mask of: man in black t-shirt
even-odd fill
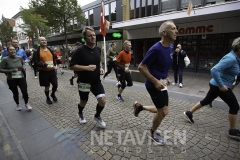
[[[82,34],[84,37],[86,43],[75,51],[70,63],[70,69],[76,71],[78,75],[78,80],[77,80],[80,98],[80,103],[78,104],[79,116],[79,121],[81,124],[86,122],[82,112],[87,103],[90,91],[94,94],[97,99],[98,103],[96,107],[96,113],[94,117],[94,120],[98,123],[99,127],[103,128],[107,127],[106,126],[105,122],[101,119],[100,114],[104,108],[106,101],[105,93],[102,83],[101,85],[100,74],[103,74],[104,71],[102,67],[101,58],[101,50],[100,48],[96,46],[96,36],[93,28],[88,26],[86,26],[82,32]]]
[[[73,50],[71,52],[69,56],[69,62],[71,62],[71,60],[75,52],[82,44],[80,42],[76,42],[76,48]],[[70,80],[69,78],[70,84],[70,85],[74,85],[73,80],[73,79],[77,77],[77,74],[74,70],[74,74],[71,78]]]

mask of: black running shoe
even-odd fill
[[[183,113],[185,118],[191,123],[194,123],[193,116],[191,112],[189,111],[187,111]]]
[[[212,108],[212,103],[211,101],[208,105]]]
[[[235,139],[240,140],[240,131],[236,129],[230,129],[229,132],[229,137]]]
[[[69,79],[70,83],[70,85],[75,85],[73,83],[73,79],[71,79],[73,78]]]
[[[133,103],[134,112],[134,116],[137,117],[138,117],[139,114],[141,110],[138,108],[142,106],[141,104],[136,101],[136,102]]]
[[[48,100],[47,98],[46,103],[50,105],[50,104],[54,103],[49,99]]]
[[[58,100],[54,94],[51,94],[51,98],[52,97],[54,102],[58,102],[56,101]]]

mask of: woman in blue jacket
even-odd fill
[[[228,132],[229,137],[237,139],[240,139],[240,132],[236,127],[237,118],[238,114],[239,106],[238,102],[234,94],[231,89],[232,84],[235,80],[235,76],[240,74],[240,41],[240,37],[234,40],[232,44],[232,51],[224,56],[211,70],[211,74],[213,78],[211,79],[209,84],[210,88],[205,98],[201,101],[197,103],[188,111],[184,112],[185,117],[192,123],[194,123],[193,116],[192,114],[199,109],[208,104],[218,97],[219,97],[230,107],[228,117],[230,125],[229,134]]]

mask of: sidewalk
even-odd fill
[[[107,103],[101,115],[108,127],[104,130],[99,129],[91,117],[94,115],[97,101],[94,96],[90,94],[88,103],[83,112],[87,123],[83,125],[79,125],[77,113],[77,105],[79,98],[76,82],[74,79],[74,86],[69,86],[69,79],[73,72],[68,70],[62,75],[58,74],[59,87],[56,93],[59,101],[51,105],[46,105],[43,88],[39,87],[38,80],[34,78],[33,71],[27,67],[27,79],[29,96],[30,96],[29,102],[34,110],[30,113],[24,109],[20,112],[16,111],[12,96],[6,85],[6,78],[4,74],[0,74],[0,110],[10,131],[12,131],[12,137],[19,150],[18,152],[13,151],[12,153],[22,155],[22,159],[47,160],[60,160],[67,159],[71,160],[84,159],[96,159],[100,160],[119,159],[239,159],[240,142],[227,137],[227,132],[229,124],[227,119],[228,107],[220,100],[214,101],[214,108],[204,107],[194,114],[195,124],[188,123],[182,116],[184,111],[190,108],[205,95],[208,89],[209,75],[190,73],[184,73],[184,87],[180,89],[178,86],[169,86],[169,113],[159,128],[159,132],[163,134],[168,141],[167,145],[163,146],[157,146],[151,143],[146,136],[146,132],[151,126],[153,115],[154,114],[142,111],[137,119],[133,114],[132,103],[136,100],[145,105],[152,105],[151,99],[147,93],[143,83],[134,82],[134,86],[126,88],[122,95],[125,100],[123,103],[116,100],[117,89],[115,85],[116,81],[113,72],[105,79],[103,83],[106,94]],[[240,116],[238,116],[237,128],[240,128]],[[238,85],[234,93],[239,94],[239,87]],[[22,98],[20,103],[23,104]]]
[[[81,158],[82,159],[90,160],[91,158],[83,152],[83,151],[76,147],[69,151],[67,147],[64,148],[61,144],[62,143],[57,141],[60,140],[53,137],[58,133],[63,139],[64,135],[51,124],[40,115],[35,109],[31,112],[27,112],[27,110],[24,106],[24,102],[23,99],[20,99],[20,103],[22,107],[22,111],[16,111],[15,109],[16,105],[12,97],[12,93],[4,83],[0,79],[0,143],[0,159],[3,160],[53,160],[65,160],[67,159],[72,160]],[[6,75],[1,74],[1,78]],[[32,104],[33,108],[36,106],[30,102]]]

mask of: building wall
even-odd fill
[[[29,46],[27,42],[27,38],[26,40],[27,35],[24,34],[23,31],[19,26],[19,25],[23,24],[23,20],[19,17],[21,16],[20,12],[18,13],[12,18],[15,19],[15,26],[13,28],[13,32],[14,30],[17,34],[17,36],[19,43],[20,47],[23,48],[27,49]]]
[[[175,23],[178,28],[179,36],[190,35],[197,35],[208,34],[225,33],[236,32],[240,32],[240,23],[234,23],[233,25],[233,22],[239,22],[240,20],[240,15],[239,17],[235,17],[229,18],[220,19],[204,21],[195,22],[187,23]],[[135,39],[154,38],[158,38],[159,36],[159,26],[155,26],[157,27],[141,28],[142,29],[129,30],[127,35],[129,39]]]

